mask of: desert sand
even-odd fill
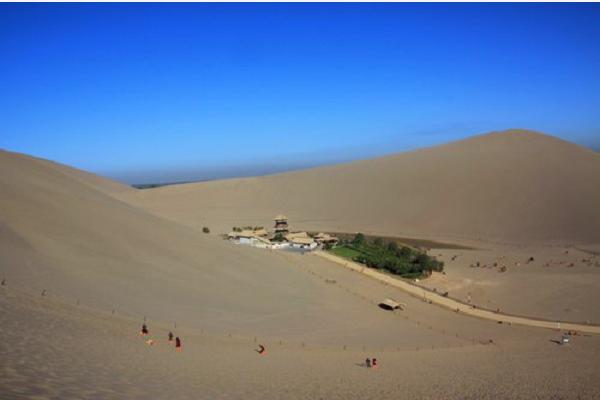
[[[597,306],[600,302],[600,257],[576,247],[550,246],[532,246],[516,248],[512,246],[494,246],[475,250],[460,250],[434,249],[430,252],[446,263],[445,274],[434,273],[432,277],[419,283],[425,287],[436,290],[441,293],[448,291],[451,298],[492,310],[500,309],[503,313],[534,316],[553,321],[570,321],[584,323],[600,324],[600,313]]]
[[[181,324],[175,330],[172,324],[149,320],[148,325],[157,345],[147,346],[137,333],[141,322],[138,318],[65,302],[3,286],[0,301],[3,334],[0,391],[7,398],[21,399],[32,398],[94,399],[101,398],[201,398],[286,398],[393,399],[397,398],[478,399],[555,399],[593,399],[600,395],[598,362],[600,355],[600,336],[577,335],[569,346],[558,346],[559,333],[549,330],[495,324],[454,315],[434,306],[408,298],[401,298],[408,304],[406,315],[396,315],[382,310],[357,308],[354,320],[362,319],[365,311],[373,313],[370,329],[360,333],[365,345],[344,336],[348,329],[330,333],[339,340],[325,340],[329,333],[323,331],[309,339],[300,340],[294,336],[264,337],[211,332]],[[366,305],[382,293],[377,284],[365,280],[358,284],[360,294],[367,300],[339,289],[338,300],[349,301],[338,310],[357,307],[355,301]],[[169,329],[183,338],[183,352],[177,354],[166,340]],[[381,332],[385,320],[398,329],[392,337],[374,340]],[[380,365],[375,371],[363,367],[365,357],[378,357]],[[330,275],[348,284],[344,270],[334,266]],[[267,346],[267,356],[259,356],[254,350],[260,342]],[[315,328],[312,316],[306,315],[303,321]],[[476,333],[481,341],[467,339]]]
[[[600,258],[594,254],[600,247],[600,185],[594,184],[600,175],[600,154],[590,150],[542,133],[524,130],[507,130],[473,137],[462,141],[376,159],[269,176],[176,185],[147,190],[123,192],[120,198],[162,217],[198,230],[205,225],[217,233],[227,233],[233,226],[252,225],[271,226],[273,216],[283,211],[289,218],[292,228],[316,231],[343,232],[361,232],[376,235],[430,239],[472,247],[473,251],[430,250],[432,255],[440,254],[447,265],[446,273],[423,283],[427,287],[445,292],[462,301],[472,300],[478,306],[518,315],[577,322],[600,322],[600,315],[596,306],[600,301]],[[482,268],[469,268],[479,260]],[[531,256],[536,262],[526,263]],[[507,272],[499,273],[504,265]]]
[[[124,196],[144,208],[162,216],[196,228],[207,225],[217,232],[227,233],[232,226],[249,225],[271,226],[273,216],[283,211],[297,229],[368,233],[383,235],[456,241],[475,240],[479,242],[519,245],[544,244],[600,244],[600,185],[595,184],[600,176],[600,154],[554,137],[526,130],[510,130],[482,135],[444,145],[364,161],[260,177],[174,185],[148,190],[128,192]]]
[[[287,212],[292,226],[304,229],[373,233],[451,240],[472,246],[472,250],[430,249],[447,264],[446,272],[418,283],[426,287],[449,291],[451,298],[514,314],[540,318],[598,322],[598,257],[592,253],[600,241],[599,188],[589,183],[600,175],[598,154],[538,133],[510,131],[382,159],[266,177],[182,185],[140,191],[66,166],[16,153],[0,152],[0,327],[0,398],[19,399],[178,398],[324,398],[396,399],[401,398],[474,399],[592,399],[600,397],[600,336],[577,334],[569,345],[557,345],[563,331],[505,324],[455,313],[320,257],[234,245],[215,235],[239,224],[267,225],[276,213]],[[376,305],[387,296],[407,304],[404,311],[385,312]],[[183,339],[184,351],[178,354],[165,340],[170,329]],[[156,345],[149,347],[137,333],[145,319]],[[374,371],[362,365],[366,357],[378,357],[381,366]],[[262,342],[269,354],[260,357],[254,350]],[[199,228],[206,225],[215,233],[203,234]],[[399,189],[414,184],[415,191]],[[413,179],[423,176],[420,187]]]

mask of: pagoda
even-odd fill
[[[288,233],[289,232],[288,225],[288,218],[284,215],[279,214],[274,218],[275,222],[274,229],[276,234],[280,233],[284,235]]]

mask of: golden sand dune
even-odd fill
[[[460,399],[533,398],[595,399],[600,395],[598,368],[600,344],[596,335],[577,335],[569,346],[556,345],[562,332],[478,319],[449,311],[318,257],[237,246],[193,228],[204,226],[226,230],[232,225],[267,223],[281,210],[303,227],[386,232],[394,234],[440,232],[448,236],[479,236],[502,240],[507,232],[519,226],[535,240],[579,240],[590,249],[597,237],[589,228],[599,221],[586,202],[598,192],[583,182],[597,169],[597,154],[534,133],[493,135],[443,147],[347,165],[261,178],[176,186],[141,192],[61,165],[9,152],[0,152],[0,280],[0,398],[21,399],[57,398],[66,399],[128,398],[186,399],[244,398],[255,399],[306,398],[375,399],[418,398]],[[543,143],[578,155],[570,171],[553,171],[559,185],[573,179],[574,169],[581,168],[581,180],[574,180],[569,188],[582,196],[548,197],[542,211],[570,205],[572,221],[588,218],[588,225],[580,229],[562,214],[548,221],[502,223],[502,228],[485,229],[466,215],[465,226],[457,232],[452,212],[461,207],[451,201],[445,210],[449,222],[412,219],[393,204],[412,205],[411,213],[434,212],[433,201],[420,206],[417,194],[396,188],[409,182],[400,173],[386,173],[391,185],[385,187],[377,177],[394,164],[394,171],[419,171],[411,160],[423,158],[418,154],[445,153],[456,145],[467,160],[478,142],[505,142]],[[581,291],[581,286],[555,285],[538,305],[533,279],[529,281],[530,312],[557,305],[547,298]],[[432,283],[456,290],[459,298],[466,294],[460,265],[449,264],[449,274]],[[448,155],[444,162],[420,163],[425,177],[448,176],[443,165],[460,162]],[[386,296],[407,304],[404,311],[388,312],[376,306]],[[145,315],[157,346],[147,346],[137,334]],[[176,353],[165,341],[169,329],[184,339],[184,353]],[[559,192],[542,177],[531,191],[550,195]],[[378,357],[381,368],[372,371],[362,366],[365,357]],[[268,345],[268,357],[259,357],[253,350],[259,342]],[[478,249],[465,258],[497,256]],[[509,299],[510,285],[505,285],[498,298]],[[563,274],[578,275],[583,267],[574,267]],[[525,204],[509,200],[510,207],[526,209]],[[596,297],[584,295],[569,307]],[[442,192],[461,197],[448,186]],[[306,196],[305,189],[314,184],[316,189]],[[582,308],[582,315],[593,313],[593,308]],[[514,179],[507,179],[501,186],[514,185]],[[460,250],[446,250],[446,259]],[[478,291],[476,301],[487,299]],[[531,159],[522,155],[513,162]],[[536,218],[542,215],[529,205]],[[547,253],[559,263],[558,254]]]
[[[600,184],[600,154],[553,137],[525,130],[509,130],[480,136],[440,146],[370,160],[262,177],[176,185],[124,194],[126,198],[161,216],[198,228],[207,225],[222,232],[230,230],[233,225],[271,225],[272,217],[281,211],[286,213],[295,228],[352,232],[359,231],[396,236],[436,238],[457,240],[470,239],[509,243],[600,243]]]
[[[319,343],[336,343],[342,339],[348,345],[381,343],[391,345],[402,332],[415,338],[415,343],[438,342],[439,332],[420,332],[419,328],[395,319],[391,320],[373,304],[384,291],[374,291],[370,301],[350,292],[375,283],[358,281],[332,285],[310,273],[328,268],[337,273],[337,268],[313,257],[237,246],[218,238],[166,220],[112,197],[102,186],[98,189],[81,174],[76,177],[25,156],[5,152],[0,154],[2,195],[0,199],[2,252],[0,278],[6,279],[8,286],[60,299],[69,304],[77,304],[134,316],[140,321],[145,315],[149,320],[173,323],[221,332],[291,338]]]
[[[97,186],[99,178],[88,181],[86,175],[66,172],[60,167],[17,154],[2,152],[0,156],[0,185],[2,192],[0,199],[0,245],[2,251],[0,261],[0,279],[6,279],[8,284],[54,295],[104,308],[171,321],[180,320],[221,327],[253,325],[266,327],[272,319],[282,326],[288,321],[292,331],[296,315],[321,307],[323,288],[314,285],[300,270],[281,268],[282,256],[234,246],[216,237],[199,233],[143,211],[110,196],[103,181]]]

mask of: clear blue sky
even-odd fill
[[[536,129],[594,148],[600,148],[600,4],[94,4],[4,4],[0,4],[0,147],[47,158],[131,182],[182,180],[250,174],[373,156],[445,142],[487,131],[516,127]]]

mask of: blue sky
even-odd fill
[[[539,130],[600,150],[600,4],[48,4],[5,4],[0,4],[0,148],[32,154],[130,182],[186,180],[254,174],[375,156],[445,142],[488,131],[519,127]]]

